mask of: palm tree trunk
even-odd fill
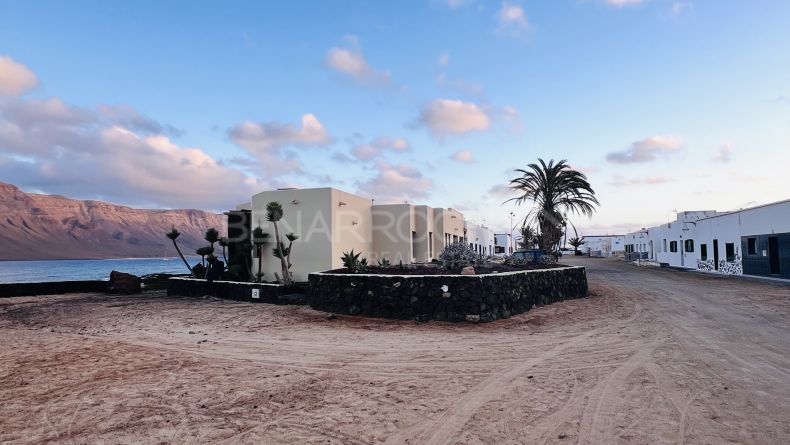
[[[275,230],[276,244],[281,263],[281,267],[283,275],[283,284],[290,284],[290,278],[286,259],[283,253],[282,248],[282,244],[281,239],[279,233],[279,228],[277,222],[273,221],[274,228]]]
[[[289,243],[288,250],[288,254],[286,258],[287,265],[288,271],[289,273],[289,277],[293,277],[290,274],[291,274],[290,270],[292,265],[291,266],[290,257],[292,250],[293,241],[290,241]]]
[[[190,273],[190,275],[194,277],[194,273],[188,262],[186,260],[176,242],[176,240],[173,240],[174,247]]]

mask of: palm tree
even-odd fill
[[[229,241],[227,237],[223,237],[219,239],[219,243],[222,248],[222,253],[224,261],[226,266],[229,266],[226,254],[226,250],[229,244]]]
[[[287,248],[287,253],[286,258],[287,264],[289,271],[292,266],[291,261],[290,263],[290,258],[292,251],[292,246],[294,241],[299,239],[299,236],[293,233],[289,233],[285,235],[288,240],[289,240],[289,244]]]
[[[282,277],[283,284],[291,284],[290,274],[286,257],[285,249],[282,241],[280,237],[278,223],[283,217],[284,213],[282,205],[279,202],[273,201],[268,203],[266,208],[267,212],[267,220],[273,223],[275,231],[275,256],[280,259],[281,263]]]
[[[553,159],[546,163],[543,159],[538,159],[538,163],[529,164],[526,169],[516,169],[521,176],[510,180],[510,188],[522,194],[508,201],[514,200],[518,205],[528,201],[534,202],[534,207],[526,217],[536,221],[541,233],[539,244],[542,249],[552,252],[561,239],[565,214],[577,214],[591,216],[599,203],[591,186],[584,174],[571,168],[565,159],[555,163]]]
[[[256,255],[258,259],[258,269],[256,277],[259,282],[260,282],[263,275],[262,270],[262,245],[266,243],[269,237],[269,233],[264,232],[261,227],[256,227],[253,231],[252,238],[252,242],[255,247],[256,251]]]
[[[579,251],[579,247],[585,242],[583,240],[577,237],[573,237],[575,238],[571,238],[568,242],[573,248],[574,246],[574,253],[576,253]]]
[[[214,248],[214,244],[218,242],[220,239],[219,233],[216,229],[212,228],[210,228],[205,232],[205,236],[204,239],[209,242],[212,249]]]
[[[194,276],[192,269],[189,264],[186,260],[179,247],[176,240],[180,237],[180,233],[174,226],[171,231],[165,235],[172,241],[177,252],[192,276]]]
[[[214,248],[209,246],[205,246],[197,249],[196,252],[197,255],[201,256],[202,260],[202,264],[205,271],[205,261],[207,256],[209,256],[213,255],[214,249]]]

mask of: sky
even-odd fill
[[[790,198],[790,5],[787,0],[612,0],[492,1],[474,0],[227,2],[51,2],[6,0],[0,3],[0,179],[30,192],[59,194],[82,199],[98,199],[137,207],[229,209],[263,190],[282,187],[334,187],[385,202],[406,202],[459,209],[470,219],[502,231],[527,213],[529,207],[502,203],[514,195],[506,187],[515,170],[539,159],[564,159],[587,175],[601,204],[594,216],[570,218],[582,236],[624,232],[673,220],[677,210],[729,210]]]

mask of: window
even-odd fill
[[[726,243],[725,246],[726,256],[726,260],[727,262],[731,262],[735,261],[735,248],[734,243]]]
[[[755,255],[756,253],[756,238],[748,238],[747,243],[747,250],[749,255]]]
[[[667,252],[667,240],[665,239],[663,239],[663,250],[661,251],[666,252]]]
[[[690,239],[689,240],[685,240],[684,245],[684,251],[687,252],[694,252],[694,241]]]
[[[429,259],[432,259],[433,257],[433,232],[429,232],[428,242],[429,246]]]
[[[707,245],[705,244],[701,244],[700,247],[700,258],[702,261],[706,261],[707,259]]]
[[[677,252],[677,241],[671,241],[669,245],[670,252],[674,252],[673,253]]]

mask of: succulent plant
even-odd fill
[[[442,269],[451,270],[459,270],[465,267],[482,264],[484,260],[482,256],[477,253],[472,247],[465,243],[457,242],[445,247],[439,256],[438,260]]]

